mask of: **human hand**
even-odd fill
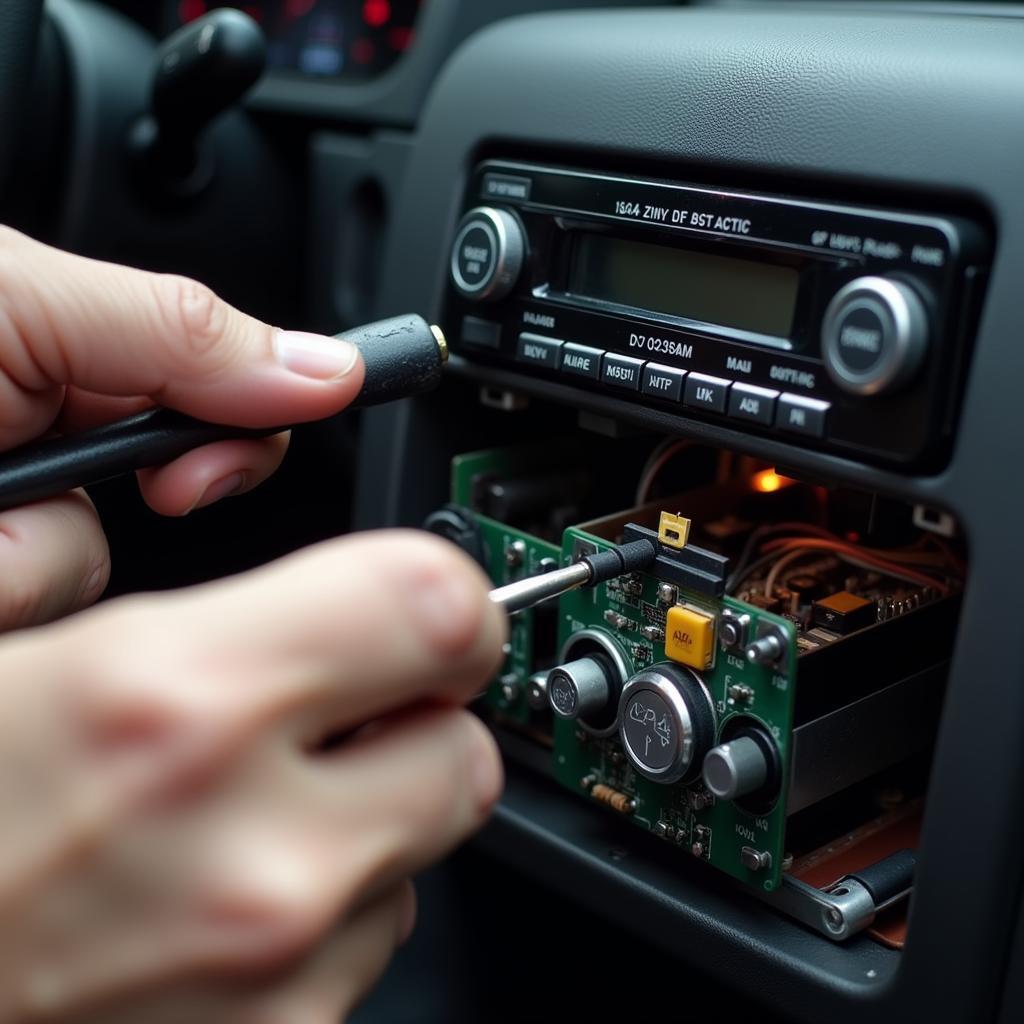
[[[122,599],[55,625],[8,634],[0,643],[5,712],[0,721],[0,1020],[336,1022],[372,984],[415,916],[408,877],[450,849],[483,821],[501,786],[500,764],[491,738],[460,706],[495,668],[505,631],[479,570],[453,548],[424,535],[374,534],[319,546],[251,574],[180,593]],[[332,340],[281,334],[229,308],[195,283],[85,261],[0,230],[0,447],[10,447],[50,429],[66,429],[126,414],[153,400],[204,418],[255,426],[320,417],[341,408],[358,394],[363,370],[355,349]],[[87,606],[101,593],[107,574],[106,544],[90,503],[78,493],[0,515],[0,630],[36,624]],[[177,514],[264,479],[279,463],[285,441],[281,438],[214,444],[140,476],[146,500],[160,511]]]

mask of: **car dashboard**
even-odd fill
[[[154,40],[207,13],[202,1],[98,5],[56,0],[48,6],[78,112],[66,159],[79,185],[31,225],[81,252],[195,274],[263,317],[327,331],[413,310],[442,325],[453,354],[438,392],[362,413],[358,423],[300,433],[289,492],[269,490],[268,510],[288,510],[284,547],[348,528],[423,527],[461,546],[500,587],[646,538],[657,551],[653,563],[512,615],[504,664],[473,707],[493,728],[505,756],[508,788],[487,830],[431,883],[435,950],[411,943],[389,984],[407,1001],[370,1003],[362,1020],[459,1020],[506,1019],[619,1018],[634,1010],[661,1020],[1012,1021],[1024,1015],[1022,864],[1024,653],[1016,637],[1024,563],[1019,485],[1024,138],[1024,19],[1018,6],[852,3],[611,4],[449,0],[283,0],[242,6],[267,34],[268,71],[244,102],[208,129],[216,175],[205,195],[173,199],[127,184],[119,139],[147,104]],[[477,974],[471,999],[460,989],[468,962]],[[481,927],[488,949],[466,952]],[[323,461],[338,471],[325,491]]]

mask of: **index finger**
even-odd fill
[[[0,448],[10,447],[43,431],[56,415],[63,388],[68,385],[109,396],[141,396],[207,420],[244,426],[272,426],[325,417],[345,407],[358,394],[364,373],[358,350],[350,343],[306,333],[280,331],[236,310],[203,285],[179,276],[152,273],[88,259],[48,247],[12,230],[0,226],[0,397]]]
[[[91,678],[104,694],[97,703],[129,714],[133,705],[159,699],[164,689],[188,705],[221,707],[221,720],[244,735],[283,723],[286,732],[312,744],[332,732],[353,728],[393,710],[425,701],[464,703],[497,667],[505,634],[504,614],[488,600],[485,575],[459,549],[435,537],[413,531],[386,531],[321,544],[254,572],[173,594],[109,604],[64,626],[83,680]],[[84,652],[95,651],[95,663]]]

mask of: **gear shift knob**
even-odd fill
[[[159,46],[155,55],[150,114],[138,121],[132,129],[130,145],[149,180],[178,195],[193,195],[205,188],[212,174],[212,164],[200,142],[205,128],[218,116],[237,103],[262,75],[266,60],[266,40],[260,27],[251,17],[238,10],[224,8],[213,11],[176,31]]]

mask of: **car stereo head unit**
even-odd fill
[[[905,465],[935,465],[948,445],[991,243],[982,227],[967,218],[893,212],[491,160],[475,169],[453,241],[446,318],[456,349],[467,358],[515,365],[520,371],[615,395],[685,417],[705,418],[868,461]]]

